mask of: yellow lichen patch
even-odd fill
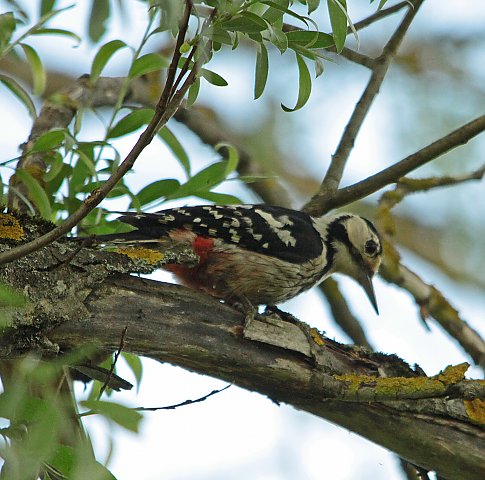
[[[324,343],[325,343],[323,338],[319,331],[315,328],[311,328],[310,330],[310,334],[316,344],[320,346],[324,345]]]
[[[20,224],[17,218],[9,214],[0,214],[0,238],[10,239],[17,240],[21,240],[24,238],[25,234],[23,227]]]
[[[413,394],[419,394],[428,393],[434,395],[444,392],[445,388],[443,384],[441,384],[435,380],[427,377],[416,377],[412,378],[402,377],[391,377],[387,378],[379,378],[376,387],[376,395],[379,396],[381,395],[386,397],[399,396],[413,396]]]
[[[464,379],[464,376],[470,365],[467,362],[453,366],[451,365],[445,368],[444,370],[434,377],[440,381],[445,385],[452,385]]]
[[[150,264],[155,264],[159,262],[164,259],[164,254],[156,250],[140,247],[132,247],[128,248],[119,248],[116,252],[129,256],[133,260],[141,260],[146,262]]]
[[[416,397],[422,396],[426,392],[427,394],[438,395],[444,392],[445,386],[438,380],[426,377],[415,377],[411,378],[405,377],[376,377],[361,375],[346,374],[335,376],[336,379],[347,383],[347,392],[350,394],[357,394],[360,388],[365,387],[375,388],[375,399],[383,398]]]
[[[468,416],[473,422],[485,425],[485,400],[481,399],[475,399],[473,400],[465,400],[464,405],[466,412]]]

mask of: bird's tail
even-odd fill
[[[126,245],[155,244],[160,243],[160,239],[159,239],[145,235],[136,230],[130,232],[99,235],[93,235],[85,237],[71,237],[70,239],[77,242],[84,242],[95,245]]]

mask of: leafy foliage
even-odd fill
[[[88,15],[88,41],[98,46],[91,63],[89,84],[93,86],[100,82],[106,66],[122,51],[132,54],[114,109],[95,139],[87,140],[83,128],[83,106],[76,97],[62,93],[49,97],[52,107],[60,105],[77,111],[75,121],[67,128],[56,127],[37,136],[24,154],[40,156],[47,167],[40,177],[36,171],[18,169],[15,174],[28,191],[26,200],[45,218],[55,221],[73,213],[117,168],[121,160],[116,140],[143,129],[153,117],[154,109],[148,106],[123,105],[132,82],[141,77],[149,80],[153,74],[166,76],[171,60],[158,51],[150,51],[149,40],[169,39],[177,35],[183,12],[183,2],[176,0],[146,0],[146,31],[137,45],[129,45],[118,38],[103,42],[113,11],[125,17],[130,13],[123,9],[123,3],[106,0],[91,0]],[[313,79],[308,65],[313,63],[317,75],[323,73],[324,49],[334,47],[339,51],[343,50],[350,21],[345,0],[328,0],[326,4],[333,33],[323,33],[311,16],[325,8],[319,0],[307,0],[305,7],[288,0],[271,0],[232,2],[214,0],[195,5],[187,37],[179,50],[183,55],[174,72],[182,78],[189,72],[196,70],[196,78],[188,93],[187,107],[195,103],[204,81],[220,88],[228,83],[218,72],[202,67],[221,51],[250,47],[255,52],[254,99],[264,95],[274,54],[287,55],[298,74],[297,98],[293,107],[281,106],[288,113],[303,108],[310,98]],[[34,478],[43,472],[45,478],[71,478],[113,479],[112,474],[95,459],[88,439],[65,442],[65,436],[74,417],[69,405],[62,404],[55,388],[44,387],[64,373],[61,364],[42,364],[30,357],[18,364],[15,384],[7,385],[0,397],[0,416],[12,424],[1,431],[5,441],[0,452],[15,478]],[[167,146],[181,166],[186,179],[159,178],[154,174],[147,185],[135,192],[123,179],[109,192],[108,198],[128,196],[131,208],[161,207],[165,201],[195,197],[216,203],[237,203],[239,198],[214,190],[233,179],[250,182],[261,180],[258,176],[238,177],[236,171],[239,161],[237,150],[229,144],[218,145],[219,159],[195,172],[188,152],[171,128],[165,126],[157,132],[157,138]],[[24,55],[33,77],[31,92],[12,76],[1,74],[0,81],[25,107],[33,120],[37,119],[36,101],[47,89],[44,62],[32,39],[38,35],[49,35],[54,41],[87,42],[68,29],[48,26],[53,19],[61,21],[63,13],[72,7],[57,8],[57,0],[39,1],[38,18],[30,18],[17,2],[9,2],[13,11],[0,15],[0,58]],[[136,433],[141,419],[140,414],[115,402],[97,398],[102,386],[96,384],[89,399],[82,406],[101,416]],[[78,227],[84,232],[105,233],[116,231],[120,226],[109,222],[105,210],[98,209],[90,213]],[[139,384],[142,377],[141,361],[137,356],[122,354]],[[0,294],[3,303],[8,296],[15,307],[23,304],[23,297],[2,287]],[[208,47],[193,54],[193,47],[202,40],[208,40]],[[212,19],[204,30],[201,26],[208,17]]]

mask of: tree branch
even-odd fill
[[[155,110],[154,116],[131,150],[118,168],[99,189],[94,190],[75,212],[56,228],[30,242],[0,254],[0,265],[7,263],[33,252],[47,245],[67,233],[92,211],[102,201],[118,182],[133,166],[136,160],[143,150],[152,140],[156,133],[174,114],[179,107],[186,92],[195,79],[195,67],[180,89],[171,95],[172,84],[167,82]],[[173,63],[177,65],[181,54],[180,49],[173,52]],[[185,36],[186,28],[179,31],[179,37]],[[185,22],[189,22],[190,14],[184,17]],[[187,9],[190,10],[190,2],[187,2]]]
[[[367,114],[378,92],[386,74],[390,63],[410,26],[423,0],[417,0],[408,11],[392,36],[383,49],[382,53],[372,71],[371,77],[360,99],[355,108],[345,129],[331,163],[318,192],[304,207],[305,211],[324,213],[323,203],[335,195],[339,185],[348,159],[354,145],[355,140]]]
[[[393,370],[392,357],[376,356],[358,358],[356,352],[350,349],[347,356],[341,346],[325,339],[324,356],[330,364],[323,370],[313,368],[300,353],[287,349],[250,341],[242,336],[242,315],[208,297],[175,285],[166,285],[132,277],[106,280],[84,304],[89,312],[89,338],[96,338],[105,349],[116,349],[121,325],[127,325],[126,350],[222,379],[269,396],[274,401],[287,403],[343,426],[392,450],[408,460],[429,469],[437,469],[439,474],[448,477],[476,479],[482,478],[485,435],[480,428],[467,420],[466,401],[449,398],[363,402],[338,399],[332,393],[336,387],[323,372],[330,367],[335,372],[350,369],[359,376],[368,371],[373,377],[380,368]],[[64,348],[77,346],[87,343],[85,318],[67,322],[49,334],[50,340],[58,343]],[[304,336],[295,325],[284,334],[289,324],[279,322],[279,335],[291,336],[293,341],[300,336],[299,342],[307,342]],[[456,452],[450,457],[449,450]]]
[[[349,186],[338,190],[336,194],[331,198],[327,200],[321,198],[320,203],[326,211],[337,208],[363,198],[398,180],[423,165],[433,160],[456,147],[465,144],[470,140],[485,130],[485,115],[482,115],[420,150],[391,166],[361,181]]]

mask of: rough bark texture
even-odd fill
[[[424,378],[395,356],[371,353],[364,349],[342,345],[319,336],[316,332],[273,317],[255,320],[247,335],[243,335],[243,315],[207,296],[180,286],[151,281],[128,275],[131,270],[148,271],[154,267],[145,262],[133,262],[129,256],[83,248],[73,257],[78,245],[73,242],[56,242],[39,252],[9,264],[0,271],[0,280],[22,290],[30,300],[25,309],[3,309],[10,326],[0,340],[0,358],[10,358],[32,350],[51,355],[94,342],[102,350],[112,351],[118,348],[122,331],[127,326],[124,342],[125,350],[222,379],[266,395],[276,402],[284,402],[345,427],[393,451],[411,462],[439,473],[444,478],[485,479],[485,434],[476,411],[484,408],[482,399],[466,400],[446,389],[460,384],[459,377],[455,380],[444,376],[440,380]],[[378,390],[371,381],[381,377],[391,377],[402,386],[390,391]],[[184,252],[168,252],[164,261],[183,256]],[[39,225],[34,235],[42,233],[50,225]],[[379,401],[367,401],[373,394]],[[435,391],[436,383],[443,387]]]

